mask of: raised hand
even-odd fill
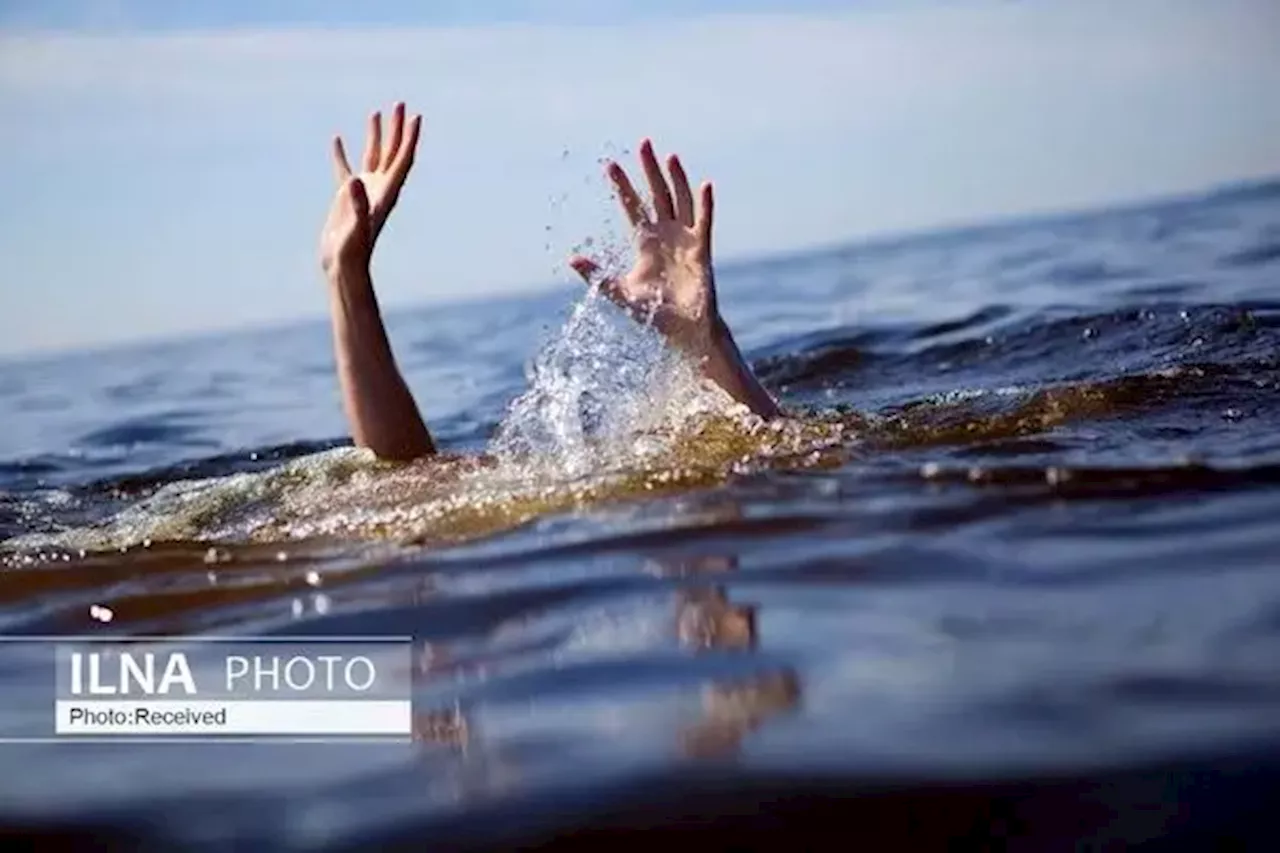
[[[613,183],[626,216],[634,230],[636,257],[632,269],[620,278],[606,277],[599,281],[602,293],[642,322],[649,322],[679,347],[702,354],[711,345],[717,311],[711,248],[712,221],[714,202],[712,185],[707,181],[701,185],[696,206],[688,177],[677,155],[672,154],[667,160],[670,182],[662,170],[648,138],[640,145],[640,157],[653,201],[651,210],[643,203],[622,166],[610,161],[606,172]],[[589,284],[600,276],[599,264],[584,256],[574,256],[569,263]]]
[[[568,263],[590,284],[597,283],[607,297],[641,322],[648,323],[700,363],[704,376],[760,417],[778,417],[782,412],[746,364],[718,310],[712,256],[713,188],[708,181],[700,186],[697,205],[685,170],[676,154],[667,158],[668,179],[661,168],[650,140],[644,139],[640,147],[640,158],[650,191],[653,207],[646,207],[622,167],[611,161],[606,168],[635,236],[635,263],[622,278],[602,276],[599,265],[589,258],[574,255]]]
[[[404,103],[398,103],[393,108],[387,138],[383,139],[382,116],[376,112],[370,116],[361,172],[354,174],[349,164],[341,137],[333,137],[332,154],[338,187],[321,238],[321,261],[326,272],[338,264],[368,263],[377,239],[398,198],[415,158],[421,127],[421,115],[414,116],[406,125]]]
[[[337,188],[320,240],[321,261],[329,286],[335,358],[339,383],[353,441],[359,446],[371,449],[380,458],[407,461],[434,453],[434,443],[392,354],[374,290],[370,265],[374,245],[396,202],[413,163],[421,127],[421,116],[415,116],[406,129],[404,104],[394,106],[388,140],[383,141],[381,116],[376,112],[371,116],[361,172],[353,175],[340,137],[334,137],[332,151]]]

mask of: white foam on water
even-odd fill
[[[529,389],[512,403],[491,445],[491,451],[504,465],[534,466],[545,474],[574,477],[650,456],[666,448],[661,433],[709,411],[722,410],[731,402],[720,389],[709,387],[689,358],[668,344],[657,332],[626,317],[592,287],[573,308],[563,328],[543,346],[528,370]]]

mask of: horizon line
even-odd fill
[[[1200,189],[1162,192],[1090,207],[1046,207],[986,219],[943,221],[922,227],[852,236],[846,239],[757,254],[744,253],[716,263],[721,271],[733,271],[755,266],[781,264],[808,256],[826,257],[856,249],[878,251],[923,241],[983,234],[1019,227],[1030,227],[1074,221],[1100,215],[1133,213],[1156,207],[1196,203],[1280,187],[1280,170],[1203,185]],[[327,321],[328,313],[318,312],[293,317],[187,331],[155,334],[108,342],[46,346],[12,351],[0,350],[0,366],[11,366],[191,343],[218,337],[298,329]],[[437,298],[384,304],[383,313],[386,320],[429,308],[452,307],[506,299],[536,298],[572,288],[574,282],[548,282],[518,287],[508,292],[473,296],[458,294]]]

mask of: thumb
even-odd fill
[[[362,181],[358,178],[352,177],[347,181],[347,189],[351,198],[353,210],[357,218],[363,221],[369,218],[370,206],[366,189]]]
[[[574,271],[578,273],[588,285],[593,284],[592,279],[599,271],[599,265],[592,260],[584,256],[576,255],[569,259],[569,264]]]
[[[612,276],[602,275],[600,266],[594,261],[582,255],[574,255],[569,260],[569,264],[579,275],[589,287],[598,285],[602,293],[612,301],[621,306],[626,306],[626,300],[618,284],[618,280]]]

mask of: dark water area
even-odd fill
[[[1184,849],[1271,849],[1280,741],[1280,182],[1137,208],[951,232],[723,267],[721,306],[750,362],[793,417],[775,427],[716,412],[656,342],[577,290],[397,313],[388,325],[400,364],[440,445],[456,459],[380,466],[347,445],[325,324],[0,364],[0,631],[7,635],[412,635],[424,653],[416,703],[421,739],[410,745],[259,745],[0,744],[0,823],[101,847],[350,849],[531,843],[594,847],[639,828],[709,846],[934,848],[954,843],[1029,851],[1169,844]],[[47,674],[2,645],[0,693],[28,689]],[[18,737],[30,721],[0,718],[0,737]]]

